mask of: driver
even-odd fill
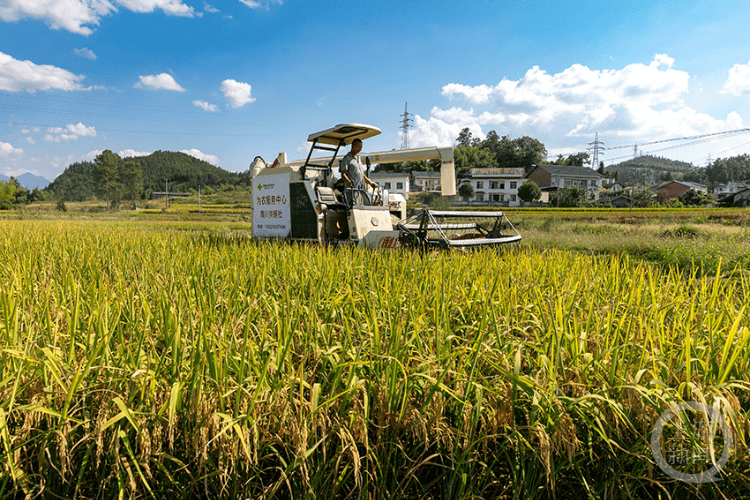
[[[357,156],[362,148],[362,141],[359,139],[354,139],[351,144],[351,151],[344,156],[340,163],[340,172],[344,181],[348,187],[347,191],[349,192],[348,198],[352,199],[354,205],[359,205],[364,204],[365,199],[364,194],[367,185],[377,189],[378,185],[367,177],[364,169]]]

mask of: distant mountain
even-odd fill
[[[49,180],[41,176],[37,176],[27,172],[19,176],[15,177],[21,185],[29,190],[32,190],[36,188],[40,189],[44,189],[50,184]],[[0,174],[0,180],[8,182],[9,178],[7,176]]]
[[[605,167],[606,175],[613,176],[617,172],[619,183],[626,186],[641,184],[653,185],[666,180],[682,180],[694,182],[701,182],[705,180],[705,168],[697,167],[689,163],[658,157],[643,155],[617,164]]]
[[[131,161],[141,166],[143,183],[143,196],[147,199],[152,191],[165,191],[165,181],[169,182],[169,192],[184,192],[201,187],[227,185],[250,185],[249,171],[243,173],[229,172],[187,154],[178,152],[157,151],[148,156],[123,158],[124,161]],[[54,197],[67,201],[82,201],[95,196],[94,185],[91,174],[93,162],[78,162],[72,164],[47,187],[46,191],[52,193]]]

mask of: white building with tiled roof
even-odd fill
[[[602,186],[603,176],[591,168],[576,166],[550,165],[534,165],[534,169],[526,176],[527,179],[535,181],[542,190],[554,190],[564,188],[577,188],[586,191],[592,199],[598,200],[600,187]]]
[[[510,206],[518,206],[520,201],[517,195],[519,186],[524,182],[524,168],[471,168],[468,178],[463,179],[464,182],[469,182],[474,190],[474,196],[471,201],[476,203],[499,204]]]
[[[396,193],[404,195],[406,197],[410,190],[410,174],[407,172],[377,172],[369,175],[369,178],[383,188],[388,190],[391,193]]]

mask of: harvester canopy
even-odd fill
[[[368,138],[381,134],[381,130],[373,126],[362,124],[339,124],[332,128],[308,135],[308,141],[314,143],[322,143],[335,146],[350,145],[356,139],[364,140]]]

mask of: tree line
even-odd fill
[[[30,190],[21,185],[17,179],[10,177],[8,181],[0,180],[0,210],[7,210],[15,206],[36,202],[44,199],[44,194],[41,189],[36,188]]]
[[[523,168],[526,174],[532,170],[534,165],[543,164],[552,164],[582,166],[590,163],[589,154],[584,152],[567,155],[560,155],[552,162],[546,160],[548,152],[544,144],[537,139],[527,136],[513,138],[509,135],[501,136],[494,130],[489,131],[484,140],[474,137],[469,128],[463,128],[454,142],[454,162],[457,176],[467,175],[472,168]],[[440,160],[394,163],[379,164],[374,171],[381,172],[437,171],[440,167]]]

